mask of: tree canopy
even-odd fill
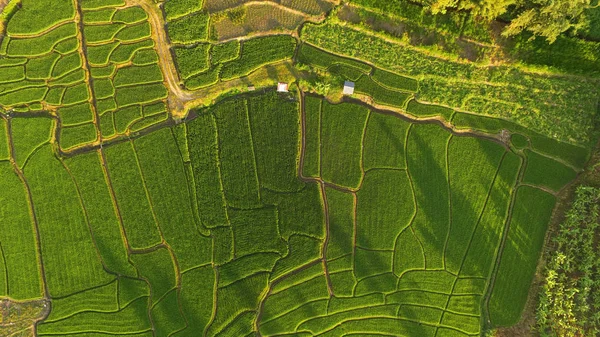
[[[527,30],[537,36],[541,36],[547,39],[550,43],[554,42],[559,35],[567,31],[576,32],[587,26],[588,20],[585,14],[586,9],[591,6],[591,0],[427,0],[429,7],[434,14],[443,13],[449,9],[469,10],[475,15],[487,20],[492,20],[508,12],[512,14],[512,20],[503,33],[506,36],[512,36]]]

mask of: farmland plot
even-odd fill
[[[52,301],[49,315],[36,327],[39,336],[75,335],[188,336],[314,335],[351,336],[472,336],[481,334],[484,327],[513,325],[521,315],[558,192],[580,172],[590,155],[585,145],[588,97],[567,110],[584,113],[561,121],[574,121],[578,135],[546,120],[534,123],[526,111],[538,112],[541,106],[528,97],[519,107],[512,99],[521,86],[512,84],[510,74],[490,72],[496,98],[486,97],[492,85],[474,84],[484,76],[480,69],[435,59],[414,50],[333,20],[319,26],[306,24],[300,38],[282,34],[236,38],[277,29],[292,31],[308,18],[317,19],[334,4],[327,0],[254,2],[239,0],[168,0],[161,4],[176,73],[167,74],[159,62],[165,61],[151,14],[132,2],[120,0],[24,0],[8,24],[0,51],[0,191],[0,257],[0,299]],[[289,71],[304,74],[306,68],[335,79],[356,81],[356,96],[338,101],[311,93],[277,93],[271,90],[219,98],[215,104],[193,108],[182,124],[168,116],[171,106],[196,106],[196,89],[245,81],[260,68],[288,60],[304,65]],[[590,83],[574,83],[569,80],[529,76],[542,98],[552,95],[545,86],[569,86],[570,92],[592,88]],[[549,116],[573,102],[573,98],[560,96]],[[514,120],[538,132],[502,119],[473,115],[465,110]],[[364,40],[380,53],[356,49]],[[497,136],[504,129],[510,137]]]
[[[38,327],[40,335],[98,332],[106,334],[124,333],[144,335],[152,329],[166,335],[193,336],[197,330],[212,335],[249,335],[258,330],[264,335],[335,333],[413,335],[475,335],[481,333],[482,322],[489,317],[495,325],[511,324],[524,305],[508,297],[515,265],[529,266],[519,271],[518,293],[526,292],[545,231],[545,224],[555,200],[546,190],[567,180],[550,179],[554,186],[541,179],[537,162],[551,159],[530,150],[515,152],[492,138],[457,135],[434,123],[416,124],[389,113],[350,103],[332,104],[314,96],[298,97],[269,92],[226,99],[216,105],[195,111],[197,116],[183,127],[166,128],[64,159],[53,156],[48,137],[25,137],[28,125],[6,123],[7,144],[22,142],[19,146],[32,154],[23,164],[25,186],[8,161],[4,167],[10,177],[1,183],[23,193],[25,199],[10,200],[26,214],[17,223],[21,234],[30,225],[29,255],[16,255],[3,246],[4,295],[37,298],[47,290],[55,305],[48,319]],[[523,211],[528,199],[539,201],[539,227],[523,236],[524,224],[532,223],[531,215]],[[136,113],[149,115],[165,110],[163,103],[136,108]],[[10,281],[25,269],[29,270],[27,287]],[[38,261],[44,268],[35,274],[35,264],[14,266],[17,258]],[[44,118],[30,130],[51,130],[53,120]],[[28,216],[29,192],[36,218]],[[529,246],[524,257],[516,247]],[[34,236],[39,231],[40,257]],[[57,236],[56,226],[69,229]],[[1,232],[3,241],[15,241]],[[489,281],[496,270],[495,284]]]

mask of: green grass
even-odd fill
[[[0,169],[3,179],[0,179],[0,188],[4,191],[0,196],[0,213],[5,221],[3,229],[0,233],[0,239],[2,243],[3,264],[8,272],[0,282],[4,286],[0,289],[4,295],[17,300],[24,300],[42,297],[42,287],[41,275],[38,264],[35,234],[32,220],[29,215],[29,209],[25,187],[19,179],[9,162],[2,161],[0,165]]]
[[[129,26],[126,27],[121,30],[115,35],[115,39],[121,41],[134,41],[142,39],[151,37],[151,30],[149,22],[142,22],[142,23]]]
[[[383,70],[375,68],[373,73],[371,77],[376,82],[384,86],[394,89],[398,90],[402,90],[414,92],[418,92],[418,81],[412,78],[407,77]]]
[[[357,279],[361,280],[368,277],[388,273],[392,271],[393,257],[393,251],[381,251],[367,250],[357,247],[355,252],[354,261],[354,273]],[[381,289],[373,288],[375,289],[369,289],[374,292],[381,291]]]
[[[322,152],[321,172],[324,180],[338,185],[353,188],[358,187],[362,178],[361,163],[362,157],[361,153],[363,132],[369,111],[365,108],[357,105],[347,104],[342,104],[334,105],[324,102],[322,114],[321,146]]]
[[[449,196],[446,163],[446,148],[450,134],[438,126],[427,124],[421,125],[416,123],[410,130],[407,142],[407,166],[411,177],[417,205],[417,212],[412,224],[413,228],[418,239],[423,245],[424,253],[427,258],[427,268],[439,268],[443,266],[443,248],[445,244],[450,221],[449,214]]]
[[[408,227],[401,232],[396,238],[395,243],[394,263],[393,270],[394,274],[400,277],[406,272],[412,270],[424,270],[426,262],[422,247],[414,233],[412,228]]]
[[[354,199],[351,194],[342,192],[331,188],[326,188],[326,195],[328,203],[329,215],[329,229],[330,233],[326,257],[328,261],[344,256],[353,252],[354,243],[352,239],[354,234]]]
[[[303,146],[304,152],[304,164],[302,168],[302,175],[310,177],[316,177],[320,176],[320,160],[321,124],[321,110],[322,100],[312,96],[305,96],[304,107],[305,123],[306,123],[304,132],[306,140]]]
[[[267,285],[267,279],[268,275],[265,273],[260,273],[246,278],[239,281],[226,287],[219,288],[216,293],[217,299],[215,304],[223,309],[218,311],[208,328],[208,334],[214,334],[224,328],[227,324],[232,322],[245,311],[256,310],[258,306],[258,302],[262,291]]]
[[[38,332],[42,335],[46,335],[50,334],[57,335],[65,335],[80,332],[111,334],[127,332],[136,332],[150,330],[151,324],[147,314],[147,302],[145,298],[139,298],[118,312],[82,312],[59,321],[39,325]]]
[[[303,186],[297,177],[298,148],[300,144],[298,104],[284,99],[274,92],[258,96],[248,97],[248,114],[260,186],[271,190],[291,192],[300,190]]]
[[[127,27],[125,24],[119,23],[114,24],[98,25],[92,25],[84,26],[83,35],[85,38],[86,43],[91,44],[109,43],[113,41],[118,33],[122,30]]]
[[[410,124],[403,120],[397,117],[378,113],[371,113],[367,125],[363,147],[364,151],[363,157],[364,167],[366,171],[374,168],[405,168],[406,166],[404,145]]]
[[[147,189],[149,198],[153,201],[153,209],[165,241],[169,244],[178,260],[180,268],[186,269],[210,262],[211,258],[210,250],[211,246],[210,238],[200,236],[191,207],[191,196],[188,192],[188,183],[183,164],[182,158],[170,129],[163,129],[135,140],[134,143],[143,176]]]
[[[68,87],[65,92],[62,103],[65,105],[80,103],[88,100],[90,94],[89,89],[85,83],[81,83],[74,86]]]
[[[247,103],[243,100],[229,100],[215,107],[214,115],[217,127],[219,156],[222,182],[227,205],[239,208],[253,208],[260,207],[259,183],[257,174],[256,163],[248,118]]]
[[[146,196],[145,187],[137,163],[136,155],[130,143],[126,142],[106,148],[104,151],[107,161],[108,174],[114,191],[114,197],[117,203],[126,237],[130,246],[134,248],[145,248],[150,247],[159,243],[161,238],[155,223],[149,201]]]
[[[192,43],[206,40],[208,36],[208,23],[209,15],[203,12],[199,12],[190,14],[173,21],[169,21],[167,25],[167,29],[170,40],[175,43]]]
[[[173,50],[175,54],[175,59],[178,71],[182,79],[186,79],[195,74],[203,72],[209,69],[209,49],[211,45],[207,43],[200,43],[193,46],[178,47],[174,47]]]
[[[283,239],[279,236],[277,222],[277,211],[275,207],[248,210],[236,210],[230,209],[229,214],[233,231],[234,239],[234,253],[236,257],[239,257],[255,253],[264,252],[271,252],[282,253],[285,247]]]
[[[147,20],[148,16],[146,13],[141,7],[137,6],[129,7],[124,9],[116,11],[111,21],[114,23],[117,22],[121,22],[127,24],[132,24]]]
[[[120,107],[138,103],[151,103],[158,100],[166,98],[168,93],[163,83],[156,83],[152,84],[140,85],[125,87],[123,87],[116,89],[115,99],[118,106]]]
[[[0,119],[0,160],[6,160],[10,158],[9,149],[8,139],[7,126],[6,122],[4,119]]]
[[[143,118],[142,110],[141,106],[137,105],[131,105],[117,110],[113,112],[114,118],[114,123],[115,129],[117,133],[124,133],[130,129],[131,124]]]
[[[477,226],[473,234],[473,238],[464,257],[463,267],[460,275],[469,276],[487,277],[492,270],[497,248],[500,242],[504,227],[508,217],[508,211],[517,176],[521,163],[521,159],[517,156],[508,152],[500,165],[493,185],[491,188],[487,202]],[[457,288],[455,285],[455,293]]]
[[[88,46],[87,51],[87,55],[88,61],[90,65],[97,66],[101,66],[107,64],[114,50],[119,46],[119,42],[113,42],[105,44]],[[91,76],[96,77],[96,75],[93,71]],[[105,67],[101,69],[106,69]]]
[[[113,80],[114,85],[118,91],[118,87],[152,83],[161,82],[163,79],[162,73],[157,63],[152,65],[140,66],[136,66],[126,67],[118,69]]]
[[[271,335],[288,333],[292,333],[295,331],[296,325],[304,320],[314,316],[326,315],[328,302],[325,298],[320,300],[308,301],[301,306],[294,309],[275,319],[267,321],[260,326],[260,332],[265,335]],[[304,335],[296,334],[300,336],[306,336]],[[311,335],[307,333],[306,335]]]
[[[114,96],[115,90],[112,82],[110,79],[102,78],[98,78],[100,79],[95,79],[93,82],[94,96],[98,99],[102,99],[112,97]]]
[[[193,334],[197,331],[203,330],[209,322],[213,309],[213,301],[198,301],[198,298],[213,299],[213,290],[215,273],[211,265],[191,270],[183,273],[181,281],[180,304],[188,323],[188,328],[184,331],[183,335]]]
[[[575,179],[577,174],[572,168],[568,167],[561,163],[532,151],[526,151],[527,155],[527,165],[524,177],[523,178],[523,183],[539,186],[546,187],[554,191],[558,191],[564,187],[568,183]]]
[[[51,52],[54,46],[61,41],[77,35],[76,26],[73,22],[59,26],[58,28],[54,29],[49,32],[38,37],[27,38],[11,39],[8,45],[7,55],[12,56],[21,56],[25,57],[38,56]]]
[[[228,262],[232,260],[233,256],[233,232],[230,226],[221,226],[223,227],[218,227],[211,230],[211,233],[213,241],[213,261],[216,266],[221,265]]]
[[[111,52],[109,60],[115,63],[126,63],[131,60],[134,56],[137,51],[141,50],[150,49],[155,46],[153,40],[149,39],[146,39],[138,42],[125,44],[121,44],[117,47]]]
[[[271,272],[276,262],[281,256],[277,253],[263,253],[260,252],[248,255],[237,258],[218,267],[219,276],[218,287],[224,287],[254,274],[262,272]]]
[[[233,40],[228,42],[217,44],[213,44],[210,50],[210,62],[214,65],[227,62],[235,59],[239,57],[240,53],[240,42],[237,40]]]
[[[526,136],[519,134],[515,134],[511,135],[511,145],[515,147],[517,149],[523,149],[529,146],[529,140]]]
[[[301,234],[318,238],[324,238],[325,225],[323,211],[323,204],[321,199],[319,186],[315,183],[307,183],[302,191],[298,193],[276,193],[262,189],[261,194],[263,203],[277,205],[279,212],[279,230],[282,237],[287,239],[294,234]]]
[[[168,250],[164,248],[160,248],[143,254],[131,254],[130,258],[133,264],[137,269],[140,275],[149,282],[151,294],[151,300],[154,305],[160,300],[172,289],[176,286],[176,281],[175,266],[171,256]]]
[[[81,5],[82,9],[92,10],[95,9],[99,9],[107,7],[114,7],[126,5],[124,0],[82,0]]]
[[[378,84],[369,77],[363,75],[355,84],[355,92],[371,96],[375,102],[384,105],[399,108],[403,108],[408,100],[413,96],[409,93],[390,90]]]
[[[228,223],[226,205],[221,183],[221,175],[218,160],[218,140],[216,130],[216,123],[212,114],[203,113],[195,120],[187,124],[187,139],[189,144],[197,144],[194,146],[189,146],[190,155],[195,181],[197,204],[201,211],[199,213],[203,226],[211,228]]]
[[[472,241],[473,233],[479,225],[480,218],[483,211],[500,164],[506,151],[501,145],[489,141],[463,137],[452,137],[448,147],[448,165],[449,169],[448,176],[450,188],[451,212],[451,225],[444,255],[446,269],[457,274],[462,270],[465,253]],[[481,276],[485,278],[486,274]]]
[[[451,122],[459,128],[471,128],[491,133],[498,133],[505,129],[519,133],[529,138],[532,148],[539,152],[546,154],[552,157],[561,158],[577,168],[582,168],[588,160],[590,156],[589,148],[559,141],[555,139],[547,137],[506,120],[456,112]]]
[[[53,124],[52,118],[30,118],[26,119],[16,118],[11,120],[12,138],[14,150],[13,154],[15,161],[19,166],[23,166],[28,158],[34,150],[50,140]]]
[[[24,67],[25,71],[21,77],[19,73],[15,73],[18,69],[22,69],[22,67],[17,67],[3,68],[2,78],[13,80],[18,79],[25,79],[25,73],[28,79],[48,79],[52,76],[53,68],[61,56],[58,52],[52,52],[50,54],[35,58],[30,58]]]
[[[213,67],[206,71],[195,75],[193,75],[184,82],[186,88],[190,90],[195,90],[200,88],[207,87],[216,83],[219,81],[219,73],[222,66],[216,66],[218,67]]]
[[[361,62],[328,53],[323,50],[307,44],[302,44],[298,54],[298,61],[302,63],[318,67],[323,69],[327,69],[336,64],[342,64],[359,70],[363,73],[368,74],[372,70],[371,66]]]
[[[177,331],[182,330],[186,327],[186,322],[179,309],[178,297],[179,297],[177,290],[173,290],[166,295],[160,302],[153,306],[150,313],[155,331],[158,335],[167,336]]]
[[[82,203],[86,210],[87,218],[95,239],[101,257],[108,270],[125,275],[136,276],[135,270],[128,260],[126,243],[121,233],[121,225],[114,208],[106,178],[102,168],[100,154],[96,152],[92,152],[70,158],[64,162],[80,189]]]
[[[6,32],[9,36],[16,34],[33,34],[42,32],[57,24],[73,18],[75,13],[73,2],[68,0],[48,1],[25,0],[21,2],[21,6],[10,19],[6,28]]]
[[[552,195],[534,188],[523,186],[518,189],[515,204],[508,234],[497,273],[496,279],[489,302],[489,312],[491,321],[494,326],[509,326],[515,324],[520,320],[521,314],[526,302],[528,293],[544,240],[551,213],[556,200]]]
[[[137,66],[141,66],[158,63],[158,56],[154,50],[152,49],[143,49],[135,52],[134,56],[132,60],[132,63]]]
[[[317,317],[302,323],[298,328],[304,330],[308,330],[314,335],[324,333],[333,329],[341,323],[345,321],[351,321],[354,319],[360,319],[366,317],[374,317],[383,316],[385,317],[394,316],[398,310],[397,306],[393,305],[384,305],[382,306],[375,306],[333,314],[325,317]]]
[[[107,284],[65,297],[53,300],[53,307],[47,321],[57,321],[68,317],[83,311],[118,311],[119,308],[117,300],[118,282],[114,280]],[[94,301],[89,301],[90,297],[94,299]]]
[[[379,249],[394,250],[396,238],[402,230],[408,226],[416,210],[408,176],[405,171],[379,170],[374,170],[366,173],[361,190],[357,194],[358,201],[357,208],[356,246],[368,249]]]
[[[60,144],[61,148],[65,150],[71,148],[87,144],[96,141],[97,137],[97,131],[95,125],[92,123],[87,123],[83,124],[69,126],[62,126],[60,130]]]
[[[83,11],[83,20],[84,24],[95,23],[110,23],[113,16],[117,10],[116,8],[107,8],[103,9],[89,11]]]
[[[184,16],[193,12],[198,11],[202,9],[202,1],[194,0],[169,0],[164,3],[163,8],[166,18],[169,21]]]
[[[407,103],[406,112],[417,117],[441,117],[447,121],[451,121],[450,120],[454,112],[455,111],[450,108],[437,105],[427,104],[421,103],[414,99]]]
[[[327,292],[325,276],[323,275],[307,280],[303,280],[296,285],[277,292],[268,297],[264,304],[263,311],[263,318],[265,322],[277,317],[283,313],[288,312],[308,302],[330,297]],[[282,320],[289,320],[291,317],[287,317]],[[296,325],[300,323],[300,321],[296,321]],[[291,279],[297,277],[295,274]]]
[[[59,108],[57,111],[61,121],[61,125],[65,126],[84,123],[92,122],[94,116],[91,107],[89,103],[85,102],[71,106]]]
[[[284,277],[294,270],[320,258],[320,252],[322,244],[321,240],[302,235],[294,235],[289,238],[287,243],[288,249],[287,254],[279,259],[275,265],[269,271],[271,280],[277,279],[281,277]]]
[[[221,79],[227,80],[248,75],[253,71],[264,65],[292,57],[296,46],[296,40],[290,36],[284,35],[276,35],[274,36],[267,36],[254,38],[244,41],[241,47],[241,54],[239,58],[225,63],[221,71]]]
[[[36,152],[24,170],[30,189],[41,238],[41,247],[45,270],[45,278],[51,296],[59,297],[74,293],[106,282],[113,278],[103,270],[101,262],[98,256],[88,228],[86,216],[82,207],[77,188],[70,175],[65,169],[62,164],[53,154],[50,145],[46,145]]]

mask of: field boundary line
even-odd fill
[[[451,231],[453,226],[453,209],[452,194],[450,178],[449,155],[449,146],[454,136],[451,132],[446,142],[444,157],[445,161],[445,178],[447,187],[448,203],[448,226],[445,240],[444,245],[442,252],[442,268],[446,271],[446,253]],[[437,328],[436,333],[437,335]]]

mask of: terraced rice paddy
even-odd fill
[[[552,138],[540,124],[528,127],[469,107],[466,99],[460,103],[435,101],[430,81],[441,81],[439,76],[428,77],[356,52],[333,54],[344,43],[321,35],[322,28],[352,36],[351,27],[305,26],[300,39],[282,32],[254,37],[219,41],[222,33],[208,19],[220,15],[231,22],[240,6],[273,6],[315,17],[332,8],[328,1],[288,1],[268,2],[171,0],[154,9],[144,1],[98,0],[25,0],[8,23],[0,52],[0,192],[0,298],[38,306],[24,317],[38,336],[378,336],[478,336],[491,327],[514,325],[520,318],[559,192],[581,172],[590,156],[585,134],[569,140],[566,131],[557,129]],[[251,75],[277,63],[299,67],[289,72],[298,76],[289,93],[276,93],[273,87],[235,95],[230,93],[203,106],[193,104],[210,88],[240,81],[247,88]],[[344,80],[355,81],[356,95],[344,98],[316,94],[305,84],[313,73],[331,80],[339,91]],[[170,45],[161,45],[167,35],[155,24],[164,18]],[[175,109],[186,109],[186,118],[175,114]],[[247,9],[247,18],[263,18]],[[41,9],[53,13],[39,19]]]

